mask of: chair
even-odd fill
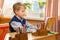
[[[5,36],[8,31],[9,25],[7,24],[0,24],[0,40],[4,40]]]

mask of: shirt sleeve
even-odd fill
[[[14,30],[18,31],[18,28],[22,29],[23,27],[21,23],[19,22],[13,21],[12,23],[11,21],[11,26],[12,26]]]
[[[26,21],[27,28],[27,32],[33,32],[37,30],[38,29],[37,26],[34,26]]]

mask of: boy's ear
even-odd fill
[[[18,13],[18,10],[15,10],[15,13]]]

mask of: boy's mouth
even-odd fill
[[[26,16],[23,17],[26,19]]]

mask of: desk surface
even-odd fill
[[[45,39],[46,40],[46,38],[51,39],[52,37],[52,40],[53,40],[54,36],[55,38],[58,33],[57,32],[53,34],[49,34],[45,36],[33,36],[33,40],[40,39],[44,40]]]
[[[44,40],[47,39],[47,40],[52,38],[52,40],[54,39],[55,40],[55,37],[58,33],[56,32],[54,34],[49,34],[45,36],[32,36],[32,34],[31,33],[28,33],[28,40],[38,40],[38,39]],[[11,35],[11,37],[14,37],[16,33],[7,33],[6,36],[4,40],[8,40]],[[13,35],[14,34],[14,35]],[[48,37],[49,37],[49,38]],[[47,39],[48,38],[48,39]]]

